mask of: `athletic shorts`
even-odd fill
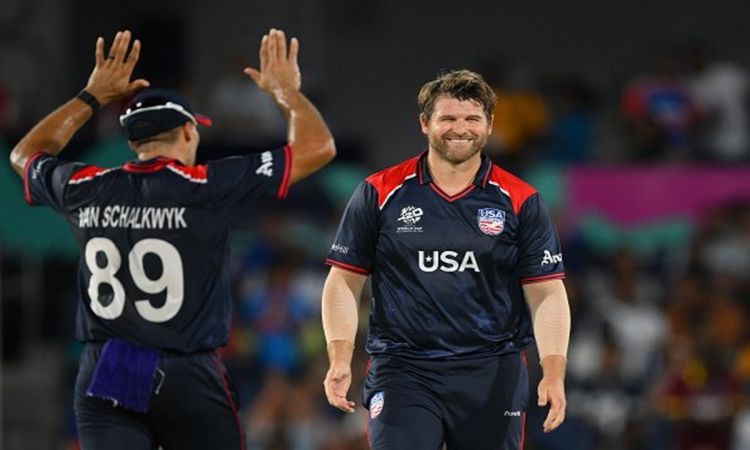
[[[86,344],[80,363],[75,389],[74,406],[80,442],[83,450],[154,450],[161,446],[164,450],[203,450],[207,449],[226,450],[245,450],[244,434],[238,417],[236,395],[228,379],[224,365],[217,353],[212,352],[184,355],[180,354],[162,353],[158,362],[153,391],[148,412],[140,413],[117,406],[111,401],[85,395],[102,349],[100,344]]]
[[[514,353],[506,355],[462,360],[418,360],[392,356],[378,355],[371,358],[363,391],[363,405],[369,410],[368,439],[372,450],[441,450],[444,442],[449,450],[518,450],[523,448],[529,387],[527,368],[524,354]]]

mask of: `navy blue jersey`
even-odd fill
[[[345,211],[327,263],[348,270],[372,276],[373,297],[371,302],[367,349],[370,354],[392,354],[424,359],[452,358],[511,353],[534,342],[529,312],[521,288],[521,284],[563,278],[564,271],[559,240],[550,216],[539,195],[531,186],[495,165],[484,156],[474,183],[454,196],[446,195],[431,179],[424,154],[370,176],[355,191]]]
[[[82,253],[78,273],[79,301],[76,330],[77,339],[84,341],[103,341],[111,337],[118,337],[140,345],[188,353],[212,349],[227,343],[231,304],[228,259],[228,228],[231,212],[238,207],[250,207],[259,200],[285,197],[288,186],[291,163],[291,150],[286,147],[279,150],[215,160],[204,165],[186,166],[175,160],[166,158],[130,162],[118,168],[106,169],[74,162],[65,162],[45,153],[36,153],[27,163],[24,176],[26,200],[30,205],[47,205],[64,215],[74,232]]]

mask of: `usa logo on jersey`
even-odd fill
[[[504,230],[505,215],[505,211],[494,208],[480,208],[477,213],[478,225],[481,231],[486,234],[492,236],[499,235]]]
[[[374,419],[380,415],[384,406],[384,392],[378,392],[370,399],[370,405],[369,410],[371,419]]]

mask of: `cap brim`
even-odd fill
[[[207,127],[211,127],[213,123],[212,119],[204,115],[198,114],[194,114],[194,115],[196,122],[202,125]]]

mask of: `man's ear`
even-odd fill
[[[182,127],[182,133],[184,138],[186,142],[190,142],[192,139],[192,132],[191,127],[192,127],[196,126],[190,122],[185,122]]]
[[[427,135],[429,130],[429,126],[428,125],[429,119],[424,113],[420,113],[419,117],[419,121],[421,129],[423,133],[423,134]]]

